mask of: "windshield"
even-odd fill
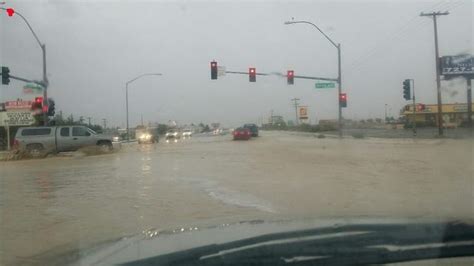
[[[468,224],[474,222],[474,155],[472,85],[474,59],[473,0],[355,0],[177,1],[150,0],[144,1],[56,1],[0,0],[0,242],[0,265],[94,265],[85,258],[118,242],[137,240],[134,253],[130,255],[114,250],[106,254],[136,260],[148,251],[172,253],[218,243],[227,253],[211,248],[217,258],[242,254],[263,264],[262,252],[279,251],[277,266],[283,258],[300,263],[297,259],[338,255],[323,248],[350,250],[372,236],[371,244],[384,246],[375,250],[364,242],[358,250],[365,254],[387,250],[398,244],[430,243],[416,239],[421,235],[409,232],[391,235],[347,236],[336,232],[341,220],[347,226],[362,223],[380,224],[447,223],[454,221]],[[238,253],[224,243],[276,233],[286,223],[303,223],[316,233],[303,239],[317,237],[323,224],[343,240],[312,243],[266,249],[253,242],[234,245],[247,251]],[[474,237],[462,227],[459,241],[474,241]],[[142,239],[162,239],[153,247]],[[424,252],[427,257],[455,252]],[[303,254],[292,255],[298,246]],[[297,225],[284,230],[298,231]]]

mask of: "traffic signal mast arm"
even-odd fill
[[[42,84],[37,81],[27,79],[11,75],[8,75],[9,78],[22,81],[29,83],[35,83],[43,86],[43,84]],[[1,72],[0,74],[1,76]]]
[[[304,76],[294,75],[294,78],[306,79],[319,80],[332,81],[337,82],[338,79],[336,78],[328,78],[309,76]],[[278,73],[279,72],[265,73],[260,73],[256,72],[255,75],[259,75],[266,76],[274,75],[284,77],[288,76],[286,74]],[[224,73],[233,74],[238,74],[249,75],[248,70],[247,72],[239,71],[227,71]]]

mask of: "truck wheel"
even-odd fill
[[[112,144],[109,142],[100,142],[98,145],[101,152],[110,152],[112,149]]]
[[[26,147],[28,155],[32,157],[33,158],[41,158],[46,157],[47,154],[42,144],[30,144]]]

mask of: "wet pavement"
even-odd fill
[[[107,155],[58,157],[35,160],[0,162],[0,265],[46,265],[53,258],[65,253],[88,248],[98,243],[141,232],[153,228],[163,230],[188,226],[203,226],[254,219],[301,219],[309,217],[420,217],[450,219],[474,219],[473,206],[473,140],[350,139],[318,139],[314,137],[282,132],[263,132],[262,136],[248,141],[231,141],[231,136],[201,136],[177,142],[140,145],[134,143],[124,146],[121,151]]]

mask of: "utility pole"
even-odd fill
[[[141,125],[143,126],[144,125],[143,120],[143,115],[141,115]]]
[[[298,116],[298,107],[299,103],[297,102],[301,99],[295,98],[294,98],[290,100],[294,102],[295,112],[295,119],[296,117],[295,124],[298,125],[299,125]]]
[[[104,131],[107,127],[107,119],[103,118],[105,119],[101,119],[103,120]]]
[[[387,104],[385,104],[385,123],[389,122],[388,121],[387,112]]]
[[[436,73],[437,90],[438,120],[438,128],[439,136],[443,136],[443,128],[442,109],[442,105],[440,83],[440,64],[439,53],[438,44],[437,21],[437,16],[446,15],[450,14],[448,13],[450,12],[437,12],[425,13],[421,12],[420,16],[432,17],[433,19],[434,25],[434,29],[435,51]]]
[[[91,125],[91,117],[87,117],[88,121],[89,128]]]

